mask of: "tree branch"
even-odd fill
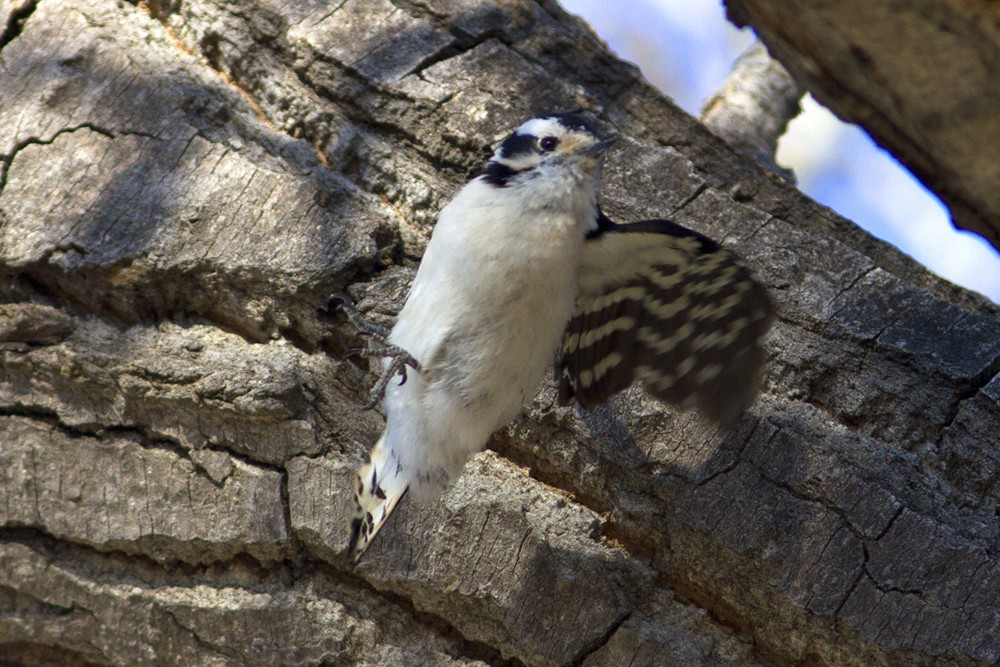
[[[948,205],[955,225],[979,233],[1000,250],[1000,200],[995,195],[1000,173],[995,155],[1000,155],[1000,114],[995,113],[1000,96],[1000,26],[996,5],[988,0],[921,0],[905,3],[831,3],[814,1],[726,0],[729,18],[739,26],[752,26],[776,58],[826,106],[845,121],[860,124],[881,146],[885,147]]]
[[[757,41],[735,61],[733,68],[720,90],[705,103],[699,119],[715,134],[754,159],[762,166],[779,174],[794,184],[795,178],[791,170],[780,167],[775,162],[778,141],[785,132],[788,123],[800,113],[800,100],[805,91],[778,62],[770,58],[761,41]]]

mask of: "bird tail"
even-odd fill
[[[355,562],[359,560],[384,524],[408,489],[409,485],[396,458],[385,445],[384,433],[371,451],[367,462],[359,468],[354,485],[355,514],[351,522],[351,536],[348,550]]]

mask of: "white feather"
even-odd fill
[[[509,152],[501,148],[493,160],[499,178],[478,177],[466,185],[442,211],[406,301],[388,341],[412,355],[421,367],[389,382],[383,400],[387,426],[356,481],[351,548],[358,559],[408,489],[419,499],[433,498],[445,489],[494,431],[510,421],[536,392],[574,310],[583,243],[587,233],[596,227],[599,151],[607,147],[574,121],[566,127],[555,117],[530,121],[520,128]],[[544,147],[534,141],[542,136],[558,139]]]
[[[468,184],[442,211],[406,303],[390,336],[390,342],[409,351],[423,366],[425,373],[411,373],[407,383],[392,382],[383,403],[387,421],[385,445],[411,476],[411,491],[418,497],[433,497],[447,486],[473,454],[481,450],[492,433],[515,416],[526,401],[532,398],[555,352],[573,310],[577,289],[576,279],[583,238],[596,215],[593,189],[566,188],[566,205],[531,210],[523,189],[495,188],[478,179]],[[550,192],[545,201],[559,200],[558,192]],[[590,204],[590,216],[579,213]]]

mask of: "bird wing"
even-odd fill
[[[757,282],[735,254],[702,235],[670,221],[652,220],[616,225],[601,212],[598,229],[585,241],[579,279],[579,292],[575,312],[565,332],[557,372],[560,378],[559,399],[564,406],[575,400],[589,410],[639,379],[651,395],[666,403],[699,408],[711,421],[728,426],[755,400],[766,355],[760,343],[774,320],[774,309],[765,288]]]

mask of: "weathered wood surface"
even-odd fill
[[[2,383],[0,387],[0,655],[13,664],[487,664],[576,665],[990,664],[1000,659],[1000,484],[1000,311],[948,285],[737,155],[617,62],[581,23],[550,3],[350,0],[344,4],[185,1],[146,8],[108,2],[29,0],[0,5],[0,215]],[[378,414],[359,412],[370,377],[344,355],[349,330],[327,310],[327,295],[347,286],[363,308],[387,319],[399,306],[438,209],[513,125],[535,113],[581,106],[595,109],[621,139],[605,170],[605,204],[615,218],[669,215],[738,249],[768,285],[780,307],[764,395],[728,436],[633,392],[593,416],[557,408],[549,386],[437,506],[404,504],[356,570],[344,559],[351,473],[382,427]]]
[[[1000,5],[992,0],[908,0],[904,2],[793,0],[725,0],[731,18],[741,25],[752,25],[772,53],[824,104],[844,120],[859,124],[946,202],[956,225],[979,233],[1000,251],[1000,199],[996,195],[1000,172],[1000,113]]]

